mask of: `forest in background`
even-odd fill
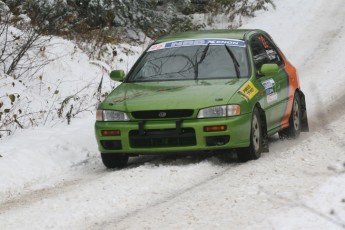
[[[272,0],[143,0],[139,1],[129,0],[54,0],[47,1],[27,0],[6,0],[2,2],[7,5],[13,15],[11,22],[19,25],[29,23],[40,28],[46,34],[62,36],[72,39],[81,38],[88,40],[96,39],[102,42],[113,42],[133,40],[139,40],[141,36],[146,36],[153,39],[166,34],[183,31],[192,30],[198,30],[203,28],[207,25],[212,26],[212,17],[206,22],[196,24],[193,20],[193,14],[207,14],[213,16],[221,14],[226,14],[230,23],[237,15],[246,17],[254,16],[254,12],[262,9],[266,9],[268,4],[273,5]],[[27,15],[30,20],[23,20]]]

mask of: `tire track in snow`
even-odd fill
[[[46,225],[47,220],[51,219],[52,223],[56,222],[56,216],[53,220],[51,216],[61,215],[62,210],[75,214],[80,212],[87,216],[87,214],[75,207],[83,207],[89,203],[85,203],[85,199],[93,200],[95,198],[87,195],[91,193],[83,193],[82,191],[89,190],[97,191],[97,195],[105,194],[108,192],[104,192],[104,186],[110,185],[108,181],[114,181],[115,183],[124,182],[115,178],[123,177],[128,178],[132,173],[131,166],[128,169],[116,171],[112,173],[108,172],[111,170],[105,170],[93,176],[88,175],[81,180],[62,183],[57,187],[35,191],[26,198],[26,194],[23,194],[20,199],[13,200],[2,205],[0,205],[1,209],[0,222],[5,222],[6,218],[12,216],[16,213],[20,213],[22,214],[15,218],[17,219],[15,223],[12,222],[4,226],[4,229],[12,229],[18,227],[20,223],[24,223],[30,219],[34,219],[36,224],[34,228],[51,228],[55,225]],[[157,160],[153,160],[147,167],[142,165],[134,174],[135,176],[142,169],[150,175],[150,171],[157,172],[157,164],[162,165],[158,167],[165,167],[164,165],[172,166],[174,169],[174,163],[169,162],[169,159],[165,161],[161,159]],[[177,167],[178,165],[185,166],[185,164],[189,164],[193,165],[205,159],[204,157],[193,157],[195,158],[178,159]],[[56,228],[62,228],[75,225],[75,221],[71,222],[71,220],[67,221],[58,224]],[[110,200],[114,198],[112,195],[114,192],[111,188],[105,200]],[[62,204],[72,201],[71,208]],[[185,167],[181,168],[183,172],[190,171],[190,167],[186,166],[187,170],[183,170]],[[39,212],[44,213],[45,218],[42,219],[42,215],[38,216]],[[30,215],[30,218],[22,219],[21,215],[26,216]],[[132,189],[129,187],[124,185],[123,190]],[[80,197],[76,199],[76,196],[81,190]],[[134,204],[136,206],[140,205],[137,200]],[[93,202],[98,210],[101,208],[96,206],[98,203]],[[81,205],[76,205],[77,201],[81,201]],[[170,194],[169,192],[165,192],[161,194]],[[170,191],[175,190],[175,187],[171,190],[167,190]],[[129,205],[130,210],[133,205]],[[116,198],[118,196],[114,194]],[[42,210],[48,210],[46,212]]]
[[[112,216],[114,215],[107,216],[104,220],[89,224],[93,230],[95,228],[98,229],[103,229],[113,225],[122,221],[128,218],[130,218],[148,210],[169,202],[195,190],[205,185],[206,184],[216,180],[221,177],[228,173],[229,171],[234,170],[234,168],[238,167],[242,164],[237,164],[239,165],[230,165],[224,170],[214,175],[205,178],[192,186],[184,188],[178,191],[163,198],[150,203],[149,206],[146,206],[125,214],[117,218],[113,219]]]
[[[121,169],[105,169],[103,170],[98,170],[95,172],[87,172],[87,174],[80,173],[77,177],[62,179],[62,182],[58,182],[53,185],[39,189],[35,190],[30,189],[30,185],[24,186],[27,187],[23,191],[16,195],[11,194],[10,192],[6,192],[2,193],[3,195],[9,197],[4,201],[0,203],[0,214],[9,211],[13,209],[21,208],[30,206],[31,204],[39,202],[45,199],[49,199],[56,196],[72,191],[85,184],[91,183],[105,176],[109,175],[109,172],[121,172]],[[124,169],[129,170],[135,168],[147,163],[152,163],[158,165],[163,163],[170,159],[171,160],[182,157],[182,154],[169,154],[171,155],[159,156],[152,156],[140,157],[129,161],[128,166]],[[198,163],[212,156],[208,153],[201,154],[199,155],[195,155],[195,157],[191,159],[187,159],[180,163],[182,165],[185,163]],[[89,163],[90,159],[79,163],[72,167],[79,167],[88,163]],[[104,167],[101,163],[98,167]],[[97,159],[92,160],[99,160],[97,156]]]
[[[0,203],[0,214],[2,214],[10,210],[20,208],[24,208],[31,205],[31,204],[48,198],[68,191],[72,189],[73,189],[74,186],[82,181],[81,179],[74,179],[76,180],[71,180],[65,181],[55,185],[54,187],[45,188],[34,191],[26,192],[24,192],[18,196],[18,195],[13,198],[9,198],[6,202]]]

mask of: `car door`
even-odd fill
[[[264,96],[260,102],[266,113],[268,133],[272,133],[278,130],[281,126],[281,122],[285,113],[288,97],[288,80],[287,75],[284,69],[284,63],[282,58],[281,58],[277,49],[269,39],[265,36],[261,34],[257,34],[250,40],[250,44],[252,51],[258,81],[261,83]],[[262,76],[258,73],[260,69],[263,64],[276,64],[280,67],[278,72],[272,75],[268,76]]]

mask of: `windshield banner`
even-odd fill
[[[242,47],[246,47],[246,45],[245,41],[233,39],[196,39],[194,40],[183,40],[168,42],[161,43],[152,45],[148,50],[148,52],[156,50],[164,49],[169,48],[182,47],[191,46],[206,45],[210,44],[211,45],[224,45]]]

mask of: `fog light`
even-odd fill
[[[122,149],[122,145],[120,140],[102,140],[100,141],[104,149],[109,150],[120,150]]]
[[[226,135],[222,136],[216,136],[206,137],[206,142],[207,146],[221,146],[226,144],[229,143],[230,139],[230,136]]]
[[[225,125],[221,125],[219,126],[208,126],[204,127],[204,131],[207,132],[212,132],[221,131],[225,131],[227,130],[227,126]]]
[[[119,130],[102,130],[101,132],[102,136],[119,136],[121,135],[121,131]]]

